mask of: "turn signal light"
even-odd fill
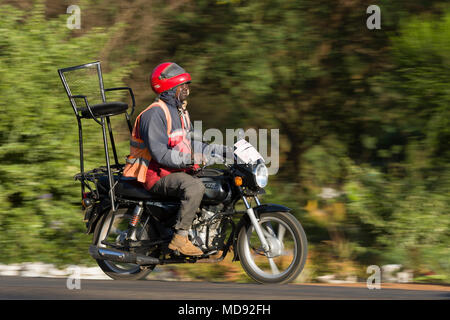
[[[241,186],[243,182],[242,177],[238,176],[237,175],[234,179],[236,187],[237,186]]]

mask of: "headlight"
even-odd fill
[[[263,188],[267,185],[268,181],[268,170],[264,163],[263,165],[262,163],[256,166],[253,172],[255,179],[255,181],[258,187]]]

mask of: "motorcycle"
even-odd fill
[[[173,235],[180,199],[164,197],[148,192],[137,182],[121,176],[123,166],[112,166],[114,174],[116,210],[112,210],[109,195],[109,183],[106,168],[102,167],[84,173],[84,179],[92,182],[96,187],[83,194],[83,205],[86,209],[85,218],[88,235],[93,233],[93,242],[89,249],[89,253],[97,262],[100,268],[112,279],[138,280],[144,278],[158,265],[182,263],[220,262],[233,250],[233,261],[239,261],[249,277],[260,283],[286,283],[295,279],[304,267],[307,255],[307,240],[304,230],[289,208],[276,204],[261,204],[258,195],[263,194],[268,181],[268,169],[261,158],[254,162],[237,162],[226,164],[224,169],[211,168],[206,165],[193,174],[203,182],[206,190],[189,232],[189,239],[204,252],[201,256],[185,256],[168,248]],[[245,210],[238,210],[241,199]],[[252,206],[248,199],[254,199],[256,205]],[[80,174],[75,179],[83,178]]]

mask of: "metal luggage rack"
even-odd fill
[[[135,106],[135,99],[132,89],[128,87],[104,88],[104,86],[100,62],[96,62],[70,67],[58,69],[58,73],[75,114],[78,125],[79,136],[80,168],[81,172],[73,177],[81,182],[81,194],[84,198],[86,188],[93,192],[89,182],[94,183],[97,187],[100,185],[97,180],[101,176],[107,176],[109,185],[108,192],[113,212],[117,210],[115,199],[115,184],[113,175],[121,175],[124,165],[119,163],[111,125],[110,117],[115,115],[124,114],[131,135],[132,129],[130,118],[134,112]],[[106,166],[102,166],[85,172],[84,167],[83,136],[82,131],[82,119],[92,119],[102,127],[103,140],[106,162]],[[106,100],[106,93],[121,90],[128,91],[132,101],[132,111],[128,113],[128,104],[116,101],[112,102]],[[106,127],[109,133],[109,138],[111,145],[115,164],[111,164],[108,147],[108,137]],[[80,106],[76,102],[82,101]]]
[[[78,180],[82,183],[83,189],[83,199],[86,187],[92,195],[94,199],[99,199],[99,192],[100,188],[105,194],[111,191],[107,189],[98,181],[102,177],[108,177],[108,170],[107,166],[102,166],[95,168],[86,172],[80,172],[74,176],[74,180]],[[123,170],[124,166],[122,163],[117,165],[110,165],[111,172],[110,170],[112,176],[118,176],[122,175]],[[118,182],[117,180],[112,187],[113,193]],[[95,185],[95,188],[92,187],[91,184]]]
[[[96,178],[97,179],[102,176],[104,176],[108,174],[108,170],[107,166],[100,166],[89,171],[77,173],[74,177],[74,180],[80,180],[78,181],[86,180],[94,182]],[[115,164],[110,166],[112,175],[121,175],[123,171],[124,165],[125,164],[119,164],[117,165]]]

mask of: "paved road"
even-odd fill
[[[66,300],[79,299],[83,300],[110,299],[140,299],[163,300],[287,300],[316,300],[320,299],[359,300],[373,299],[394,300],[439,300],[443,299],[450,300],[450,290],[444,287],[437,290],[416,290],[388,289],[372,290],[362,287],[351,287],[289,284],[290,285],[270,285],[202,282],[154,281],[155,280],[138,281],[86,280],[81,280],[81,289],[69,290],[66,285],[68,279],[13,277],[0,277],[0,300],[10,299],[23,300]]]

